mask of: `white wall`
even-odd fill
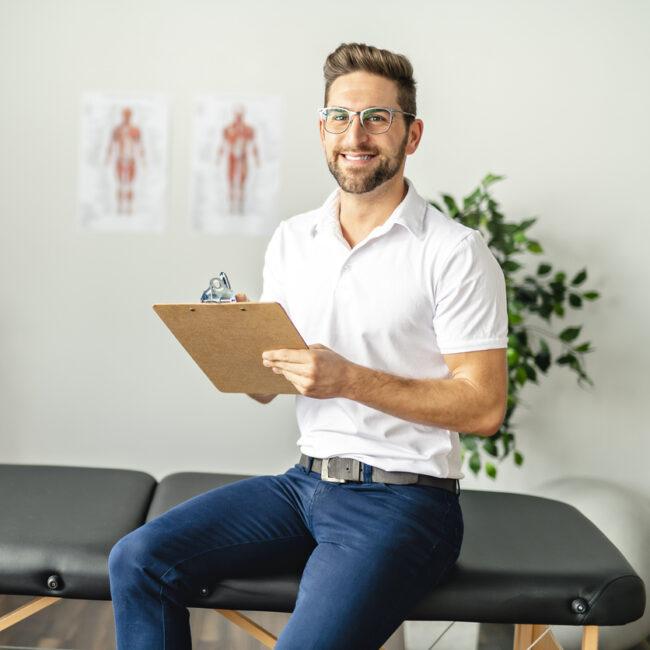
[[[541,217],[535,233],[547,248],[548,258],[572,272],[588,264],[591,287],[601,290],[604,298],[574,317],[598,349],[587,361],[596,388],[581,391],[568,372],[558,369],[542,387],[525,390],[530,409],[519,417],[520,447],[527,457],[523,470],[504,462],[496,487],[523,491],[548,478],[573,474],[605,477],[649,493],[648,386],[650,309],[644,282],[650,270],[647,187],[650,176],[649,3],[642,0],[453,2],[374,0],[372,12],[362,3],[283,2],[152,1],[0,0],[0,462],[59,463],[141,468],[160,476],[175,470],[277,472],[294,462],[296,430],[290,396],[263,408],[244,397],[219,394],[183,352],[151,310],[153,301],[191,301],[214,272],[227,269],[237,288],[258,295],[265,238],[199,236],[192,233],[188,216],[191,99],[194,92],[280,94],[287,103],[280,213],[286,217],[319,204],[333,186],[318,146],[315,112],[322,102],[321,67],[326,54],[342,41],[361,40],[408,54],[414,64],[419,85],[419,111],[426,124],[423,144],[406,169],[422,194],[434,199],[440,191],[468,193],[487,170],[509,176],[495,193],[510,218]],[[94,90],[168,93],[172,110],[168,226],[164,235],[96,234],[78,231],[76,212],[80,94]]]

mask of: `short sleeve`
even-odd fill
[[[286,257],[283,253],[283,230],[284,222],[281,222],[274,232],[268,245],[266,250],[263,271],[263,288],[260,302],[278,302],[287,310],[283,279],[284,275],[283,270],[283,263]]]
[[[434,312],[433,325],[441,354],[449,354],[507,347],[508,326],[505,281],[501,268],[478,231],[472,231],[459,242],[449,257],[437,271],[434,281]]]

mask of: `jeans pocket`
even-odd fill
[[[387,492],[404,504],[403,512],[419,521],[436,535],[448,542],[450,546],[460,548],[462,537],[462,516],[457,495],[443,489],[426,486],[400,485],[386,484]]]

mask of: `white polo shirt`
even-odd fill
[[[332,193],[322,207],[282,222],[273,235],[266,251],[262,300],[281,303],[307,344],[323,344],[356,364],[408,378],[451,378],[443,354],[507,347],[507,311],[504,279],[501,269],[479,233],[443,215],[419,196],[410,182],[407,195],[385,223],[375,229],[352,249],[342,235],[339,220],[339,189]],[[408,471],[440,477],[462,478],[459,437],[455,431],[411,423],[346,398],[316,399],[298,395],[295,402],[300,433],[298,444],[302,453],[319,458],[346,456],[388,471]]]

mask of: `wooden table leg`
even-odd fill
[[[61,599],[57,597],[40,597],[32,600],[24,605],[1,617],[0,618],[0,631],[7,629],[47,607],[57,602]]]
[[[269,648],[274,648],[277,638],[249,618],[237,611],[233,610],[228,610],[216,609],[217,612],[239,627]],[[383,647],[378,650],[384,650]]]
[[[562,648],[553,634],[548,625],[532,624],[516,624],[515,630],[513,650],[526,650],[533,644],[534,650],[562,650]],[[582,650],[592,650],[590,647]]]
[[[583,629],[582,646],[582,650],[597,650],[598,644],[599,626],[584,626]]]
[[[249,618],[237,611],[233,610],[228,610],[216,609],[217,612],[245,631],[263,644],[269,648],[274,648],[277,638]]]

